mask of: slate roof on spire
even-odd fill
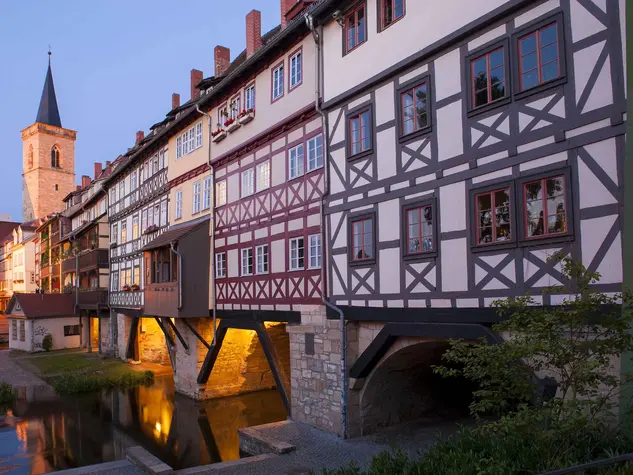
[[[58,127],[62,127],[61,120],[58,108],[54,86],[51,67],[49,59],[48,69],[39,107],[36,120],[38,122]]]

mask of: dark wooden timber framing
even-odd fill
[[[186,342],[183,338],[181,334],[176,327],[170,318],[163,318],[163,320],[172,330],[178,339],[181,343],[186,352],[188,352],[189,348]]]
[[[291,323],[301,323],[301,314],[299,311],[269,310],[225,310],[217,309],[216,314],[217,318],[224,320],[228,320],[232,321],[236,320],[243,321],[268,322]]]
[[[285,371],[263,322],[230,322],[222,320],[217,329],[216,336],[217,340],[215,345],[211,347],[206,356],[197,379],[198,384],[206,384],[211,373],[227,332],[230,329],[251,330],[256,332],[263,350],[265,354],[277,386],[289,416],[291,415],[290,389]]]
[[[165,320],[158,317],[155,317],[155,319],[162,331],[165,337],[169,349],[175,346],[175,343],[171,334],[170,334],[166,325],[168,325],[163,321]]]
[[[208,349],[210,349],[210,345],[207,342],[195,329],[187,320],[188,319],[182,319],[183,322],[199,341]]]
[[[132,317],[132,321],[126,345],[126,359],[132,359],[135,357],[134,353],[134,349],[137,337],[139,321],[139,316]]]
[[[393,344],[398,337],[418,337],[438,339],[454,339],[477,340],[483,338],[490,344],[497,344],[503,341],[500,337],[486,326],[475,324],[443,323],[399,323],[391,322],[386,324],[352,366],[350,370],[350,377],[358,379],[367,377]]]

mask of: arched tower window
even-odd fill
[[[59,150],[57,146],[53,146],[51,150],[51,167],[55,168],[59,168],[60,166]]]
[[[33,167],[33,149],[32,145],[29,145],[29,147],[27,159],[27,165],[28,169],[32,169]]]

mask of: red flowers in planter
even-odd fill
[[[225,132],[224,129],[220,128],[217,129],[211,133],[212,137],[216,137],[216,136],[221,134],[221,133]]]
[[[224,122],[224,126],[227,127],[234,123],[236,119],[230,118]]]
[[[254,109],[252,108],[248,108],[250,109],[244,109],[239,113],[238,118],[244,117],[245,116],[254,112]]]
[[[130,285],[126,284],[124,286],[123,284],[122,291],[127,292],[131,290],[131,289]]]

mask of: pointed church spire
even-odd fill
[[[37,115],[36,122],[42,123],[59,127],[62,127],[61,120],[58,108],[54,86],[50,61],[51,53],[49,49],[49,62],[48,69]]]

